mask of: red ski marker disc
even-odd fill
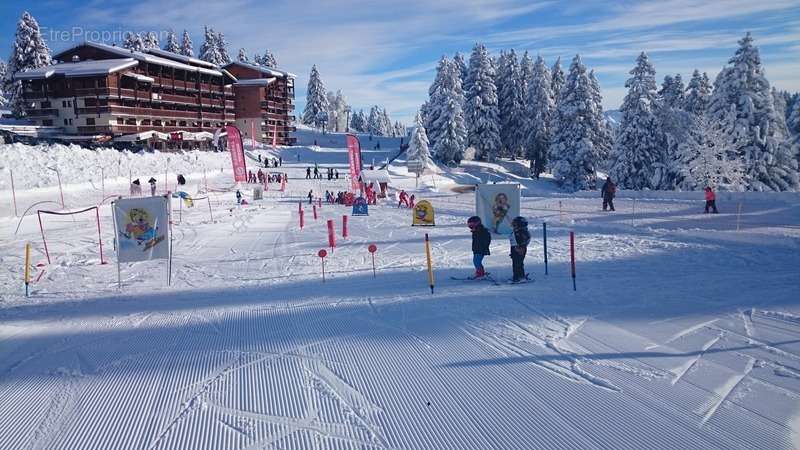
[[[318,256],[322,258],[323,258],[327,256],[327,251],[325,249],[321,249],[320,251],[319,249]]]
[[[377,246],[374,244],[370,244],[368,247],[368,251],[371,253],[375,253],[377,250]]]

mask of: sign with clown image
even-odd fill
[[[131,198],[116,200],[113,205],[118,262],[134,262],[170,258],[169,234],[170,230],[169,223],[170,201],[169,197],[162,197]]]

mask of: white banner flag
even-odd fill
[[[476,215],[480,217],[484,226],[494,233],[507,234],[511,232],[511,220],[520,214],[520,184],[503,183],[501,184],[478,184],[476,190]]]
[[[135,198],[121,199],[114,202],[114,214],[115,218],[118,262],[132,262],[159,259],[169,259],[170,255],[169,244],[170,240],[169,231],[169,223],[170,199],[166,197],[145,197],[143,198]]]

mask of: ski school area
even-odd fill
[[[268,182],[236,181],[230,152],[134,153],[61,146],[0,144],[0,449],[250,449],[263,448],[410,449],[659,448],[800,449],[800,196],[796,193],[717,193],[718,214],[703,214],[703,192],[617,192],[616,211],[603,211],[599,191],[562,193],[549,178],[530,180],[526,161],[466,162],[458,169],[441,168],[417,178],[409,173],[401,156],[380,168],[399,153],[399,143],[382,137],[380,148],[362,138],[363,182],[372,180],[375,202],[361,202],[350,174],[351,155],[345,139],[329,135],[316,146],[241,149],[245,172],[262,170]],[[530,239],[524,261],[525,283],[512,284],[511,219],[527,218]],[[472,235],[466,221],[477,215],[492,237],[482,264],[490,276],[474,280]],[[307,169],[338,170],[340,177],[306,179]],[[354,194],[343,204],[328,202],[324,192]],[[399,192],[414,196],[414,207],[398,206]],[[143,194],[130,196],[134,179],[141,180]],[[155,179],[154,197],[145,182]]]

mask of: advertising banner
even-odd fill
[[[482,222],[490,231],[500,234],[508,234],[512,231],[511,224],[512,219],[520,214],[520,184],[504,183],[502,184],[478,184],[476,190],[476,215],[481,218]]]
[[[169,244],[170,240],[169,233],[170,229],[169,222],[170,201],[169,197],[162,197],[129,198],[116,200],[113,204],[116,232],[118,262],[133,262],[157,259],[169,259],[170,255]]]
[[[349,134],[346,137],[348,151],[351,182],[352,190],[357,191],[361,189],[359,179],[361,171],[361,152],[360,143],[355,135]]]
[[[247,174],[244,151],[242,139],[240,131],[234,126],[226,125],[227,143],[231,156],[235,182],[247,182]]]
[[[430,202],[426,200],[421,200],[416,204],[412,210],[412,226],[435,226],[434,208]]]
[[[354,200],[353,205],[352,214],[350,215],[357,216],[365,216],[369,215],[368,212],[368,203],[364,197],[359,197]]]

